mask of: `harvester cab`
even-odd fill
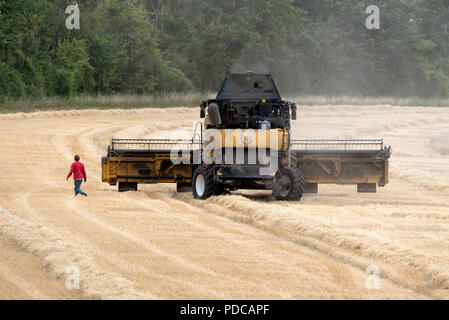
[[[257,74],[249,71],[244,74],[228,73],[218,93],[216,99],[204,101],[201,106],[201,110],[200,114],[201,118],[205,118],[207,108],[207,114],[206,129],[210,128],[221,129],[225,128],[230,129],[261,129],[274,128],[287,129],[290,125],[290,113],[293,120],[296,120],[296,105],[282,100],[271,74]]]

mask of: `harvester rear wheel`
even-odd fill
[[[214,181],[214,168],[210,166],[200,167],[196,169],[192,178],[192,184],[193,194],[195,199],[205,200],[211,196],[219,194],[220,192]]]
[[[304,177],[300,169],[293,167],[286,169],[282,169],[277,172],[273,180],[273,195],[277,200],[298,201],[300,200],[304,191]]]

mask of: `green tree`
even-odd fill
[[[0,0],[0,96],[7,97],[54,95],[70,96],[81,93],[112,93],[116,92],[145,93],[198,90],[217,90],[227,70],[244,71],[250,69],[261,72],[272,71],[282,93],[334,95],[448,97],[449,90],[449,0],[433,1],[380,1],[376,3],[367,0],[227,0],[77,0],[81,13],[81,30],[67,30],[65,26],[65,9],[72,0]],[[381,11],[381,30],[367,30],[364,25],[366,17],[365,7],[377,3]]]
[[[191,89],[190,83],[181,72],[168,68],[162,58],[151,23],[142,7],[135,5],[133,1],[111,0],[100,4],[87,19],[87,38],[91,46],[90,54],[92,58],[92,64],[95,69],[95,75],[98,91],[111,92],[121,91],[139,93],[148,93],[160,90]],[[172,87],[166,87],[165,83],[171,83]]]

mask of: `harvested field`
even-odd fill
[[[383,138],[394,150],[390,163],[390,183],[375,194],[357,194],[355,186],[321,185],[318,195],[305,195],[300,203],[274,201],[269,191],[237,191],[230,195],[213,197],[205,201],[194,200],[190,193],[176,193],[174,185],[141,185],[138,192],[118,193],[116,188],[102,183],[100,161],[111,138],[168,138],[192,132],[194,122],[200,117],[198,108],[57,111],[0,115],[0,298],[5,299],[198,299],[434,299],[449,299],[449,113],[447,108],[374,106],[316,106],[298,108],[298,120],[293,122],[293,139]],[[79,154],[87,169],[88,183],[81,186],[90,196],[73,198],[73,182],[64,180],[75,153]],[[80,273],[80,290],[66,289],[67,267],[78,266]],[[379,287],[369,287],[368,267],[380,270]]]

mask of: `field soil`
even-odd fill
[[[447,108],[373,106],[315,106],[298,108],[298,121],[293,121],[293,137],[300,139],[315,138],[383,138],[394,150],[390,163],[390,183],[375,194],[357,194],[355,185],[320,185],[318,194],[305,196],[300,202],[276,202],[268,191],[240,191],[202,201],[194,200],[191,193],[176,193],[175,185],[141,185],[138,192],[118,193],[117,188],[101,182],[100,158],[104,155],[111,138],[166,138],[190,135],[199,116],[199,108],[63,111],[0,115],[0,299],[271,299],[449,299],[449,113]],[[74,154],[79,154],[87,169],[88,180],[82,187],[89,197],[73,197],[73,180],[65,180]],[[80,288],[69,290],[66,285],[74,274],[72,270],[79,270]]]

